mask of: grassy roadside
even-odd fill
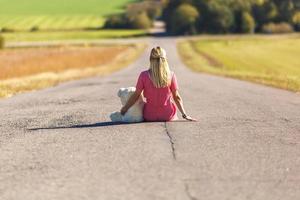
[[[208,73],[216,75],[225,76],[267,85],[297,92],[300,92],[300,64],[299,60],[300,44],[300,37],[292,35],[292,36],[269,37],[265,36],[218,37],[206,37],[197,39],[182,41],[178,43],[178,50],[185,64],[195,71]]]
[[[1,34],[4,38],[6,42],[32,41],[47,41],[68,40],[80,40],[84,39],[85,40],[102,39],[123,38],[143,36],[147,35],[147,31],[143,30],[106,30],[90,31],[86,31],[82,30],[83,31],[48,31],[42,32],[44,31],[34,32],[21,32],[3,33]]]
[[[108,62],[106,61],[101,64],[97,66],[83,67],[70,68],[62,71],[47,71],[40,73],[31,75],[27,75],[23,77],[11,78],[3,80],[0,80],[0,98],[9,97],[15,94],[27,91],[35,90],[57,85],[62,82],[88,77],[101,75],[106,75],[116,71],[122,68],[127,66],[136,59],[137,59],[144,50],[146,46],[145,44],[133,44],[129,45],[117,45],[119,46],[123,46],[124,50],[113,57],[115,58]]]

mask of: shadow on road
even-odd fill
[[[60,129],[64,129],[81,128],[88,128],[105,127],[109,126],[126,125],[140,124],[151,123],[163,123],[161,122],[144,122],[132,123],[118,122],[114,122],[108,121],[110,122],[102,122],[91,124],[84,124],[76,125],[64,126],[50,127],[46,127],[30,128],[26,130],[30,131],[43,130]],[[189,122],[185,120],[176,120],[168,123],[185,122]]]
[[[77,128],[88,128],[99,127],[112,126],[130,124],[139,124],[137,123],[132,123],[116,122],[98,122],[100,123],[88,124],[75,125],[69,126],[63,126],[51,127],[47,127],[31,128],[26,130],[32,131],[39,130],[56,129],[60,129]]]

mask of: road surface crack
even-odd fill
[[[170,133],[167,126],[167,122],[165,122],[165,130],[167,135],[169,139],[170,144],[172,152],[173,159],[176,160],[176,156],[175,147],[174,141],[171,134]]]
[[[185,184],[185,192],[189,199],[192,200],[199,200],[197,198],[192,196],[190,192],[188,184]]]

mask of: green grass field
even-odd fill
[[[293,91],[300,91],[300,61],[299,57],[300,53],[300,35],[289,35],[287,36],[262,36],[208,37],[191,41],[184,41],[179,44],[179,51],[185,63],[193,69],[197,71],[209,73],[218,75],[227,76],[250,81]]]
[[[37,0],[29,0],[25,1],[21,0],[0,0],[1,5],[0,8],[0,28],[4,28],[18,30],[29,30],[33,27],[37,27],[40,29],[69,29],[92,28],[101,27],[103,24],[107,15],[123,11],[125,4],[134,0],[113,0],[109,1],[105,0],[54,0],[49,1]]]

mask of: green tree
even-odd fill
[[[147,15],[151,18],[149,19],[154,20],[160,16],[161,16],[162,12],[162,8],[155,6],[149,5],[146,9]]]
[[[151,27],[152,25],[152,21],[149,17],[145,11],[143,12],[142,12],[134,16],[129,18],[129,21],[131,28],[138,29],[147,29]]]
[[[278,11],[276,4],[270,0],[267,0],[255,5],[252,8],[252,12],[257,25],[258,31],[260,31],[263,25],[272,22],[274,22],[278,15],[279,14]]]
[[[243,12],[241,16],[241,32],[244,33],[254,33],[255,31],[255,21],[251,14],[248,12]]]
[[[295,5],[296,1],[292,0],[272,0],[272,1],[277,7],[280,14],[278,15],[277,20],[279,22],[291,22],[294,9],[295,9]]]
[[[255,0],[227,0],[227,3],[230,8],[234,11],[250,11],[252,7],[255,3],[259,3]]]
[[[107,19],[105,23],[104,27],[110,29],[121,29],[130,28],[130,26],[127,16],[124,14],[120,14],[116,15],[113,15],[107,18]]]
[[[192,5],[192,0],[168,0],[165,2],[165,6],[162,15],[162,19],[166,24],[166,28],[168,32],[171,32],[172,27],[173,17],[175,11],[181,4],[188,3]]]
[[[234,16],[232,10],[225,4],[219,3],[216,1],[210,1],[208,4],[208,8],[206,16],[204,20],[204,24],[206,27],[206,31],[213,33],[226,33],[230,32],[234,24]]]
[[[163,14],[163,18],[167,25],[167,30],[174,29],[174,13],[179,6],[187,3],[194,7],[202,16],[197,20],[195,29],[198,32],[219,33],[238,32],[253,32],[254,26],[256,31],[262,31],[263,26],[268,27],[274,27],[275,30],[283,31],[284,29],[289,30],[288,24],[293,24],[297,31],[299,26],[297,21],[298,17],[295,13],[300,12],[300,0],[165,0],[166,4]],[[272,24],[268,26],[264,25]],[[271,25],[275,23],[275,26]]]
[[[292,20],[292,22],[296,31],[300,31],[300,11],[298,11],[294,13]]]
[[[196,24],[200,16],[200,15],[197,9],[193,6],[189,4],[185,3],[176,8],[176,9],[172,16],[172,20],[170,29],[173,34],[194,34],[197,32],[196,28]]]

